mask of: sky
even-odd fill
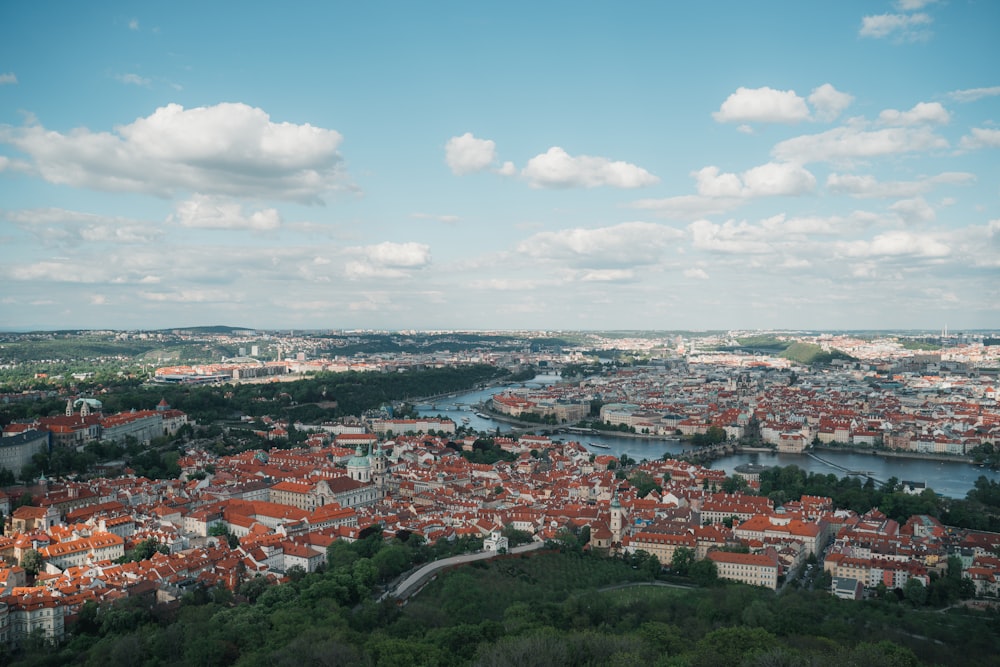
[[[0,4],[0,329],[147,329],[218,324],[265,329],[582,330],[607,329],[998,329],[1000,319],[1000,3],[990,0],[626,2],[267,2],[76,3],[14,0]]]

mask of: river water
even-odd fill
[[[815,455],[841,468],[829,465],[806,454],[782,454],[767,452],[746,452],[718,459],[711,463],[712,468],[721,469],[731,474],[736,467],[747,462],[768,466],[782,466],[795,465],[809,473],[845,475],[844,469],[864,472],[881,481],[895,476],[902,481],[922,482],[939,494],[949,497],[963,498],[980,475],[1000,483],[1000,472],[978,467],[967,463],[885,457],[860,453],[820,450]],[[526,383],[488,388],[416,405],[420,416],[439,416],[451,418],[458,425],[465,425],[479,431],[504,433],[512,430],[509,424],[475,416],[479,405],[496,393],[518,387],[535,388],[561,381],[558,375],[541,375]],[[561,434],[552,437],[556,439],[576,439],[596,454],[627,455],[637,461],[659,459],[666,453],[676,455],[692,449],[676,440],[643,439],[608,435],[589,435],[577,436]]]

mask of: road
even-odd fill
[[[405,599],[416,592],[440,570],[462,564],[495,557],[500,554],[494,552],[478,552],[449,557],[426,564],[408,576],[394,588],[387,592],[381,597],[380,601],[391,597],[399,599]],[[544,542],[533,542],[513,548],[507,553],[518,554],[537,550],[545,547]]]

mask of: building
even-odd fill
[[[718,576],[722,578],[776,590],[778,582],[779,563],[776,555],[771,549],[765,554],[754,554],[736,553],[721,551],[711,551],[707,557],[715,563],[718,571]]]
[[[41,453],[46,453],[50,452],[51,435],[48,431],[32,430],[27,430],[20,433],[5,435],[0,440],[0,468],[7,469],[16,475],[20,474],[23,468],[31,462],[34,455]]]
[[[61,570],[74,566],[82,566],[89,562],[95,562],[107,560],[115,560],[124,556],[124,539],[118,535],[110,533],[94,533],[92,536],[64,542],[60,542],[38,549],[39,553],[45,562]]]

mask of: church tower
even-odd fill
[[[371,457],[371,481],[375,484],[379,498],[385,497],[386,493],[386,486],[388,470],[388,462],[386,454],[380,443],[376,443]]]
[[[73,416],[74,412],[72,399],[67,399],[65,411],[65,416],[69,417]]]
[[[610,519],[610,528],[612,535],[612,540],[613,544],[618,544],[622,541],[623,523],[623,509],[619,501],[616,488],[611,501],[610,510],[611,514]]]
[[[371,465],[369,457],[362,454],[360,443],[356,448],[355,455],[348,461],[347,470],[349,477],[353,480],[368,484],[371,480]]]

